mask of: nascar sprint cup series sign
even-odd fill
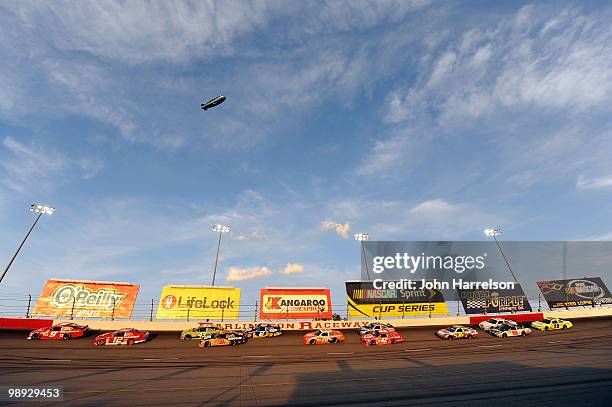
[[[228,287],[198,286],[166,285],[163,288],[158,307],[156,317],[159,319],[211,319],[234,320],[238,319],[239,315],[240,299],[240,288]]]
[[[264,288],[260,290],[260,319],[332,319],[332,311],[330,290],[326,288]]]
[[[612,297],[607,287],[600,277],[595,278],[586,278],[567,280],[559,280],[541,281],[537,282],[538,286],[542,293],[550,308],[574,307],[576,306],[612,304]]]
[[[415,289],[397,288],[377,289],[372,281],[346,281],[346,287],[349,316],[354,317],[388,317],[441,314],[447,314],[448,310],[443,294],[440,290],[430,289]]]
[[[60,318],[108,318],[112,317],[119,318],[130,318],[139,289],[139,285],[126,283],[52,279],[47,281],[31,315],[54,316]]]

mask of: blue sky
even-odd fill
[[[9,2],[0,2],[0,257],[8,260],[33,217],[26,209],[33,201],[55,205],[56,213],[42,221],[4,281],[2,292],[38,294],[47,278],[72,278],[140,282],[142,299],[157,298],[164,284],[209,284],[216,242],[211,224],[228,222],[234,230],[223,242],[218,282],[243,287],[243,303],[254,302],[261,286],[328,286],[336,302],[343,303],[343,281],[359,278],[359,245],[351,239],[355,232],[366,232],[376,240],[481,240],[484,227],[501,226],[507,240],[612,239],[612,120],[612,7],[606,2],[441,2],[423,1],[237,2]],[[223,105],[205,112],[198,109],[201,102],[220,93],[229,97]]]

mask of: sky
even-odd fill
[[[38,294],[49,277],[140,283],[140,300],[158,299],[163,284],[210,284],[218,236],[210,228],[216,223],[230,224],[233,231],[223,237],[217,283],[241,287],[243,304],[255,302],[260,286],[331,287],[334,304],[344,304],[344,281],[360,278],[360,251],[352,235],[364,231],[373,240],[484,240],[483,228],[501,226],[504,240],[612,240],[612,4],[592,1],[506,2],[467,1],[238,1],[68,2],[0,1],[0,259],[8,260],[33,220],[30,203],[52,204],[57,212],[42,219],[0,287],[0,293]],[[200,103],[222,93],[227,102],[205,112]]]

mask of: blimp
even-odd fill
[[[226,100],[226,96],[219,95],[212,99],[207,102],[201,104],[201,108],[205,111],[222,103]]]

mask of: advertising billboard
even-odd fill
[[[501,313],[508,312],[527,311],[531,313],[532,309],[524,292],[519,283],[514,288],[490,290],[479,289],[475,290],[457,289],[458,295],[466,314]]]
[[[52,279],[47,281],[31,315],[39,315],[54,316],[60,318],[79,318],[83,317],[92,318],[130,318],[139,289],[139,285],[126,283]]]
[[[550,308],[558,308],[591,305],[608,304],[612,304],[612,297],[604,282],[598,277],[593,278],[585,278],[566,280],[560,280],[538,281],[537,284]]]
[[[238,319],[239,315],[240,297],[240,288],[228,287],[200,286],[167,285],[163,287],[156,315],[157,319],[216,319],[233,320]]]
[[[424,315],[448,314],[448,309],[443,294],[440,290],[428,289],[375,289],[373,281],[348,281],[346,285],[348,308],[350,317],[390,317]]]
[[[332,319],[332,307],[331,302],[330,289],[326,288],[262,288],[260,291],[260,319]]]

